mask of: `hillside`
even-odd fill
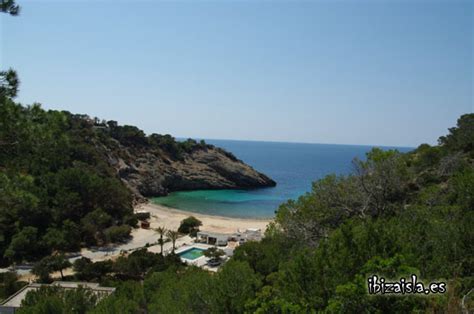
[[[241,189],[276,186],[275,182],[264,174],[258,172],[248,165],[236,158],[233,154],[215,146],[189,139],[183,142],[177,141],[169,135],[152,134],[148,137],[139,129],[133,126],[120,126],[114,121],[103,122],[80,115],[69,115],[70,119],[74,120],[84,128],[93,133],[92,142],[97,151],[117,173],[121,179],[137,198],[143,200],[143,197],[162,196],[174,191],[209,189]]]
[[[75,250],[84,245],[97,245],[125,240],[136,221],[132,210],[133,203],[146,201],[145,197],[165,195],[173,191],[196,189],[232,189],[274,186],[275,182],[247,165],[225,150],[193,140],[179,142],[169,135],[153,134],[149,136],[134,126],[120,126],[114,121],[102,121],[86,116],[51,110],[46,112],[38,105],[24,107],[8,98],[3,98],[0,107],[0,264],[35,260],[56,250]]]
[[[143,249],[113,261],[94,262],[84,258],[74,262],[75,274],[67,279],[106,283],[117,287],[117,292],[94,307],[92,302],[83,312],[220,313],[456,313],[472,311],[474,195],[474,113],[460,116],[456,126],[434,146],[424,144],[406,154],[393,150],[372,149],[363,160],[353,159],[354,172],[346,176],[330,175],[313,183],[311,192],[281,205],[262,242],[249,242],[237,247],[233,256],[216,274],[182,264],[177,256],[155,254]],[[64,251],[86,243],[99,243],[121,238],[133,220],[130,216],[132,195],[119,178],[118,174],[141,194],[149,195],[129,178],[132,174],[138,178],[152,162],[138,161],[149,153],[172,169],[199,160],[194,166],[202,168],[203,157],[209,151],[225,160],[234,158],[216,148],[192,141],[178,143],[168,136],[145,137],[136,127],[121,127],[57,112],[46,112],[37,107],[26,108],[7,102],[1,113],[2,162],[0,215],[3,261],[34,260],[55,250]],[[423,292],[400,295],[368,295],[367,279],[375,274],[394,282],[415,275],[425,284],[436,283],[445,285],[446,290],[427,295]],[[76,300],[88,300],[88,293],[81,291],[72,298],[60,298],[52,291],[42,291],[37,299],[33,294],[23,310],[35,313],[47,305],[64,312],[76,307]],[[14,291],[18,284],[14,274],[3,275],[4,291]],[[170,191],[175,187],[164,180],[162,186]],[[43,259],[38,265],[50,263],[54,256]],[[39,280],[48,282],[50,269]],[[166,193],[166,190],[156,190],[150,194]],[[127,167],[136,167],[133,171],[122,171]]]
[[[437,146],[421,145],[410,153],[403,154],[395,150],[372,149],[364,160],[354,159],[354,172],[346,176],[330,175],[313,183],[312,191],[297,199],[282,204],[277,212],[275,221],[261,242],[249,242],[237,247],[232,258],[215,273],[182,264],[177,256],[155,254],[143,249],[113,261],[93,263],[85,258],[74,263],[75,275],[70,279],[107,283],[117,287],[117,293],[98,304],[96,308],[92,305],[86,309],[90,313],[128,312],[167,313],[471,313],[474,307],[472,298],[474,249],[473,245],[474,203],[474,114],[465,114],[458,121],[458,125],[449,130],[449,134],[440,138]],[[393,282],[416,275],[426,286],[430,283],[443,284],[446,290],[425,294],[424,290],[402,294],[368,295],[367,279],[375,274]],[[58,298],[54,291],[45,291],[23,308],[34,314],[47,305],[64,312],[77,306],[76,300],[87,300],[87,295],[81,291],[74,299]]]

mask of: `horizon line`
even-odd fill
[[[246,142],[252,142],[275,143],[294,144],[317,145],[328,145],[351,146],[375,147],[395,148],[408,148],[413,149],[417,148],[420,144],[416,146],[391,145],[367,144],[356,144],[334,143],[310,142],[289,141],[271,140],[264,140],[242,139],[236,139],[214,138],[197,137],[181,136],[176,136],[175,138],[180,140],[180,139],[184,140],[189,139],[202,140],[200,139],[207,140],[225,141]],[[427,145],[434,146],[429,144]]]

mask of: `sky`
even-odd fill
[[[19,17],[2,14],[0,18],[0,64],[2,69],[10,67],[17,71],[21,80],[20,92],[17,100],[24,104],[41,103],[44,108],[66,110],[137,126],[149,133],[171,134],[178,137],[396,146],[416,146],[422,143],[436,144],[438,137],[445,134],[461,114],[473,112],[474,64],[473,60],[474,20],[474,1],[401,0],[359,1],[124,1],[18,1],[22,9]]]

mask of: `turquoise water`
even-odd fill
[[[199,248],[192,248],[190,249],[177,254],[179,255],[179,256],[186,259],[193,260],[198,258],[204,255],[204,250]]]
[[[274,216],[275,211],[281,203],[291,199],[295,199],[306,192],[310,191],[312,182],[330,173],[347,174],[352,171],[352,158],[357,157],[363,159],[372,146],[313,144],[266,142],[215,140],[206,140],[206,142],[222,147],[236,155],[240,159],[274,179],[277,183],[277,187],[251,190],[223,190],[176,192],[165,197],[153,198],[153,202],[171,207],[198,213],[245,218],[269,218]],[[398,148],[399,151],[406,152],[412,148]],[[386,150],[391,147],[382,147]]]

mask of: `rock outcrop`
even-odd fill
[[[181,152],[179,156],[162,147],[124,145],[118,141],[114,140],[112,145],[102,145],[101,149],[109,163],[117,172],[119,176],[129,189],[133,191],[138,201],[143,201],[146,197],[163,196],[174,191],[180,191],[204,189],[246,189],[275,186],[276,182],[267,176],[257,171],[237,158],[232,154],[220,148],[205,144],[196,144],[186,152]]]

